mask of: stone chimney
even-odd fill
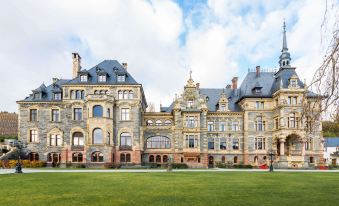
[[[122,62],[122,65],[127,72],[128,63],[124,62],[123,64]]]
[[[196,87],[199,91],[200,85],[200,83],[196,83]]]
[[[79,54],[77,53],[72,53],[73,67],[73,76],[71,77],[76,78],[78,74],[78,73],[81,69],[81,58]]]
[[[260,66],[256,66],[256,75],[257,77],[260,76]]]
[[[232,80],[232,89],[235,90],[237,89],[237,85],[238,77],[233,77]]]

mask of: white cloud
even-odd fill
[[[241,80],[248,67],[254,68],[257,64],[263,67],[276,67],[282,40],[282,22],[285,17],[288,24],[288,42],[294,65],[299,67],[298,70],[301,77],[312,73],[321,60],[320,51],[320,37],[319,32],[324,6],[322,1],[305,0],[301,1],[217,1],[211,0],[205,5],[194,6],[190,11],[183,11],[178,4],[169,0],[155,1],[111,1],[107,0],[99,1],[26,1],[3,1],[0,6],[0,58],[1,66],[0,70],[1,80],[0,94],[2,98],[0,110],[16,111],[16,100],[22,99],[43,82],[50,83],[52,77],[71,78],[71,52],[78,51],[83,57],[83,68],[88,68],[106,59],[116,59],[121,62],[127,61],[129,65],[128,71],[144,86],[147,100],[155,103],[157,109],[160,102],[165,106],[170,104],[175,93],[181,92],[188,76],[188,70],[193,69],[193,79],[201,83],[201,87],[222,87],[229,83],[232,77],[238,75]],[[182,46],[180,37],[184,34],[185,40]],[[183,12],[189,13],[184,17]]]

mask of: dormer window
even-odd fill
[[[100,74],[102,75],[98,75],[98,82],[106,82],[106,75]]]
[[[87,82],[88,78],[88,76],[86,75],[80,75],[80,82]]]
[[[53,93],[53,99],[56,100],[61,100],[62,95],[60,94],[62,93]]]
[[[193,99],[189,99],[187,102],[187,106],[188,108],[192,108],[193,107],[193,103],[194,103]]]
[[[40,99],[41,98],[41,94],[39,93],[34,93],[33,96],[34,99]]]
[[[117,81],[120,82],[125,82],[125,75],[118,75],[117,77]]]
[[[291,79],[290,82],[290,86],[295,88],[296,86],[297,88],[297,80],[295,79]]]
[[[220,107],[220,111],[226,111],[227,109],[226,104],[221,104]]]
[[[254,88],[254,93],[256,94],[260,94],[261,92],[261,88]]]

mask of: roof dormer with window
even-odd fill
[[[220,98],[217,105],[217,111],[224,112],[229,111],[228,104],[229,104],[228,97],[227,99],[224,89],[220,96]]]
[[[33,94],[33,99],[36,100],[40,100],[44,97],[43,96],[46,92],[46,87],[44,83],[37,88],[38,89],[32,90]]]
[[[98,83],[105,83],[107,80],[108,75],[106,71],[98,67],[96,69],[97,77],[99,78],[97,79]]]
[[[78,73],[80,82],[85,82],[83,83],[88,82],[89,76],[89,74],[87,70],[82,70],[84,71],[79,71]]]
[[[289,79],[289,83],[288,88],[293,89],[299,88],[298,79],[299,78],[295,75],[294,75]]]

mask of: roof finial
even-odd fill
[[[286,31],[286,23],[284,18],[283,27],[283,43],[281,52],[282,52],[279,59],[279,63],[281,68],[286,67],[290,67],[290,60],[291,62],[290,53],[289,54],[287,44]]]

